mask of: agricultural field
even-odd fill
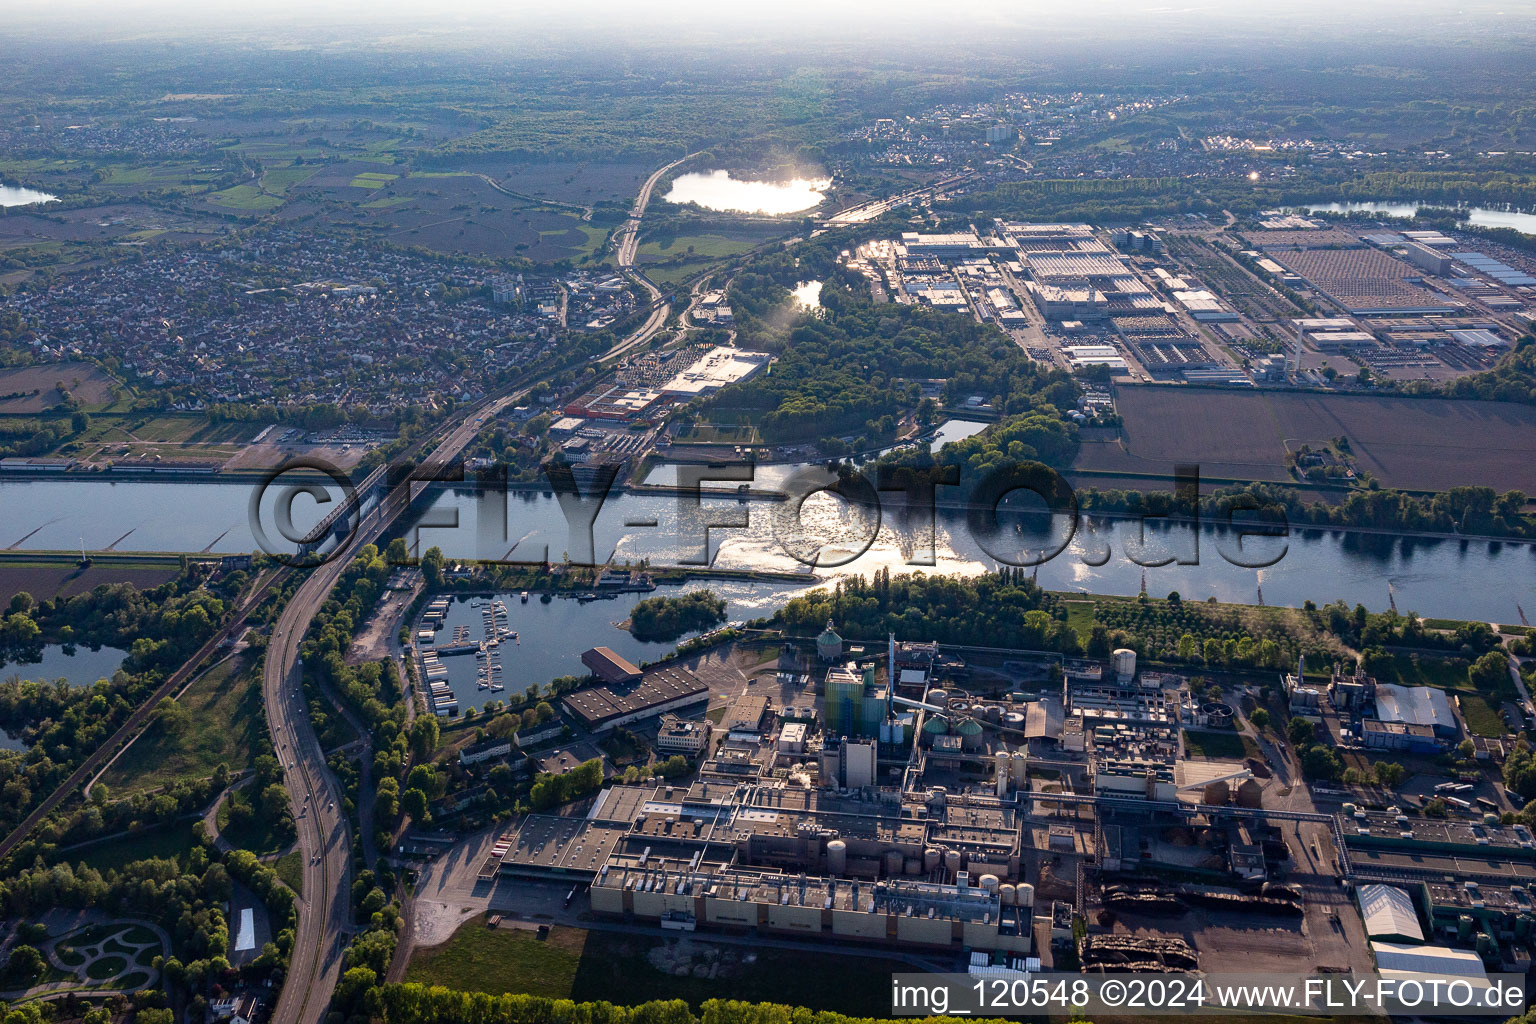
[[[176,562],[152,562],[125,557],[120,561],[98,556],[89,567],[79,568],[73,559],[53,561],[26,556],[0,561],[0,604],[8,603],[13,594],[25,592],[40,600],[58,596],[71,596],[88,591],[101,584],[128,582],[141,589],[151,588],[174,578],[179,570]],[[20,537],[0,535],[0,544],[9,545],[20,541]]]
[[[718,259],[733,256],[753,248],[756,242],[707,233],[706,234],[666,236],[659,238],[649,238],[638,247],[637,255],[640,263],[681,258]]]
[[[1536,494],[1536,409],[1512,404],[1462,400],[1147,387],[1120,387],[1116,406],[1124,421],[1120,443],[1083,445],[1072,470],[1152,476],[1171,481],[1175,463],[1198,463],[1203,477],[1251,481],[1291,482],[1285,455],[1305,444],[1321,447],[1340,435],[1347,437],[1358,466],[1389,488],[1434,491],[1479,484]]]
[[[524,257],[539,263],[590,258],[607,239],[608,229],[582,220],[579,211],[547,207],[502,193],[480,177],[465,173],[400,173],[380,171],[377,166],[355,161],[328,167],[286,193],[287,204],[277,215],[279,219],[301,225],[319,221],[401,245],[422,246],[436,251],[502,259]]]
[[[259,670],[248,657],[238,656],[214,666],[197,678],[178,700],[179,713],[157,716],[140,738],[118,758],[103,779],[113,793],[126,795],[155,789],[183,778],[207,778],[221,762],[234,773],[252,767],[265,728],[261,707]]]
[[[112,400],[112,390],[118,383],[98,367],[89,363],[60,363],[0,369],[0,414],[31,414],[41,412],[64,401],[66,391],[88,411],[104,406]]]

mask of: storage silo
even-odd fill
[[[995,755],[995,772],[996,794],[997,798],[1005,798],[1008,794],[1011,775],[1011,759],[1009,753],[1005,750],[999,749]]]
[[[985,713],[986,720],[991,723],[996,724],[1000,723],[1002,719],[1002,707],[997,704],[990,704],[986,706]]]
[[[987,873],[980,876],[978,883],[982,890],[990,894],[998,894],[1000,887],[1000,880],[996,874]]]
[[[1000,886],[999,893],[1002,906],[1012,906],[1016,904],[1016,887],[1012,884],[1008,883],[1004,883]]]
[[[1261,807],[1262,791],[1262,786],[1255,778],[1250,778],[1243,781],[1237,788],[1237,802],[1240,807],[1253,809]]]
[[[1034,886],[1028,883],[1019,883],[1016,887],[1016,901],[1019,906],[1028,908],[1034,906],[1034,899],[1035,895]]]
[[[847,864],[847,843],[839,839],[835,839],[827,843],[826,849],[827,863],[827,869],[829,874],[838,876],[846,874]]]
[[[950,850],[944,853],[944,866],[947,875],[952,878],[956,876],[961,868],[962,860],[961,855],[958,851]]]
[[[1014,751],[1011,757],[1013,781],[1016,787],[1022,787],[1027,783],[1028,771],[1028,755],[1023,749]]]
[[[1126,683],[1134,678],[1136,670],[1136,651],[1126,648],[1115,649],[1112,655],[1112,667],[1119,682]]]
[[[1204,790],[1204,803],[1213,806],[1225,806],[1231,799],[1231,786],[1224,780],[1216,780],[1207,785]]]
[[[955,730],[962,740],[962,748],[969,751],[979,750],[983,742],[983,726],[972,718],[959,723]]]
[[[884,856],[885,875],[893,877],[902,874],[904,857],[901,852],[895,849],[887,851]]]
[[[947,707],[950,695],[947,690],[936,688],[928,691],[925,702],[941,708]]]

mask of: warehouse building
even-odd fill
[[[598,733],[682,708],[708,699],[708,686],[688,669],[673,665],[665,665],[648,671],[631,682],[617,682],[586,688],[567,695],[562,702],[567,712],[591,732]]]
[[[1401,888],[1380,884],[1367,884],[1360,887],[1356,893],[1367,936],[1372,939],[1403,943],[1423,943],[1424,936],[1411,896]]]

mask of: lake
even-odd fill
[[[58,197],[44,192],[24,187],[0,184],[0,207],[15,207],[54,202]]]
[[[739,502],[731,497],[703,498],[697,510],[677,496],[618,493],[605,500],[589,534],[570,527],[551,494],[520,491],[507,496],[504,509],[472,489],[440,486],[429,510],[433,522],[456,516],[458,526],[420,526],[408,536],[423,549],[437,544],[450,556],[526,561],[582,554],[667,564],[699,556],[704,523],[733,521],[744,525],[710,528],[710,551],[717,567],[805,571],[807,587],[843,574],[906,569],[902,546],[911,546],[913,531],[892,527],[900,508],[890,505],[868,550],[847,565],[811,573],[785,549],[803,534],[862,547],[860,527],[869,521],[836,498],[820,495],[806,501],[802,529],[796,528],[788,502]],[[1384,611],[1393,595],[1399,609],[1434,616],[1519,622],[1516,606],[1536,612],[1536,547],[1530,544],[1405,538],[1335,531],[1297,531],[1287,540],[1258,540],[1260,556],[1285,552],[1274,565],[1261,569],[1237,567],[1220,558],[1215,545],[1232,546],[1231,536],[1208,524],[1199,532],[1201,564],[1146,568],[1148,592],[1160,595],[1176,589],[1186,598],[1255,602],[1296,606],[1309,599],[1324,603],[1339,598]],[[0,506],[7,510],[0,548],[73,550],[83,532],[88,547],[98,548],[127,533],[117,550],[241,552],[256,548],[247,520],[250,484],[40,480],[0,482]],[[1040,567],[1037,580],[1050,589],[1131,595],[1140,591],[1142,567],[1127,556],[1143,548],[1136,521],[1087,518],[1065,552]],[[927,570],[968,576],[995,568],[998,562],[972,537],[963,512],[940,510],[933,566]],[[1061,540],[1023,520],[1007,521],[1013,547],[1037,552]],[[1184,528],[1167,532],[1149,531],[1150,555],[1171,550],[1191,535]],[[801,467],[758,467],[758,484],[780,484]],[[308,497],[300,497],[294,517],[301,524],[318,513]],[[783,599],[782,593],[763,591],[764,605]]]
[[[0,680],[9,680],[18,676],[24,680],[52,681],[61,678],[76,686],[88,686],[102,679],[110,679],[128,656],[128,651],[107,646],[92,649],[83,645],[76,645],[68,652],[63,645],[53,644],[44,646],[40,660],[22,663],[8,662],[0,666]]]
[[[1465,210],[1469,215],[1468,222],[1477,226],[1511,228],[1529,234],[1536,234],[1536,213],[1473,207]],[[1421,206],[1436,206],[1429,203],[1367,202],[1335,203],[1312,205],[1304,208],[1316,212],[1368,212],[1397,217],[1413,217]]]
[[[665,197],[667,201],[680,204],[695,203],[703,208],[717,211],[774,215],[786,215],[814,209],[824,200],[824,192],[831,184],[830,180],[804,179],[776,182],[736,179],[727,170],[717,170],[705,173],[694,172],[677,177]]]
[[[512,700],[523,694],[531,683],[543,684],[565,675],[583,675],[588,672],[579,655],[594,646],[606,646],[637,665],[659,659],[697,631],[667,642],[643,642],[618,626],[640,600],[653,596],[679,596],[702,585],[662,586],[652,593],[624,593],[609,599],[586,602],[557,597],[545,604],[536,592],[525,605],[514,592],[493,595],[507,608],[507,627],[519,634],[519,642],[506,641],[501,646],[502,679],[506,691],[494,692],[477,688],[477,658],[472,654],[440,657],[459,705],[459,714],[493,700]],[[722,581],[708,587],[727,601],[727,620],[746,620],[769,614],[775,604],[770,594],[786,595],[800,588]],[[435,641],[439,646],[451,641],[456,626],[468,626],[471,641],[483,638],[482,608],[471,603],[474,598],[454,598]]]
[[[936,453],[947,443],[963,440],[979,433],[992,424],[987,421],[979,421],[960,419],[951,419],[944,422],[938,429],[930,444],[930,451]]]

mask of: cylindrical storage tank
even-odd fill
[[[1016,886],[1016,900],[1018,905],[1022,907],[1033,907],[1035,894],[1034,885],[1027,883],[1021,883]]]
[[[948,691],[941,689],[930,689],[927,694],[926,703],[942,708],[947,706],[949,699],[949,695]]]
[[[921,872],[921,858],[913,856],[905,858],[903,865],[904,873],[909,876],[918,876]]]
[[[966,703],[952,700],[947,706],[947,710],[952,717],[969,711],[969,705]]]
[[[980,876],[978,883],[982,890],[990,894],[998,894],[1000,887],[1000,879],[994,874],[988,873]]]
[[[942,853],[938,848],[930,847],[924,850],[923,858],[924,870],[930,873],[937,869],[940,865],[942,861]]]
[[[994,704],[986,706],[986,719],[993,724],[1001,722],[1002,718],[1002,709],[1000,705]]]
[[[887,876],[895,876],[901,874],[903,867],[903,854],[898,850],[889,850],[884,856],[885,872]]]
[[[953,877],[960,871],[962,862],[960,853],[958,851],[950,850],[944,853],[944,865],[946,872],[950,877]]]
[[[1256,779],[1251,778],[1244,780],[1237,788],[1237,802],[1240,807],[1247,808],[1257,808],[1261,807],[1262,791],[1262,786]]]
[[[1225,806],[1231,799],[1231,786],[1224,780],[1217,780],[1207,785],[1204,790],[1204,803],[1213,806]]]
[[[1027,720],[1024,714],[1017,712],[1010,712],[1003,716],[1003,724],[1007,729],[1020,731],[1024,730]]]
[[[1016,904],[1016,887],[1009,883],[1003,883],[1000,887],[999,893],[1002,906],[1012,906]]]
[[[1014,783],[1021,786],[1027,782],[1028,762],[1028,754],[1022,750],[1016,750],[1012,755],[1012,768]]]
[[[1474,923],[1472,917],[1464,914],[1458,918],[1458,926],[1457,930],[1458,940],[1464,942],[1470,937],[1472,932]]]
[[[966,750],[979,750],[983,741],[983,726],[972,718],[960,723],[955,730],[962,738],[962,747]]]
[[[1115,649],[1112,655],[1112,667],[1118,679],[1122,681],[1127,681],[1134,677],[1136,669],[1136,651],[1125,648]]]
[[[948,722],[945,716],[941,715],[932,715],[925,722],[923,728],[924,732],[931,735],[940,735],[945,734],[948,730]]]
[[[846,873],[847,865],[847,843],[839,839],[829,841],[826,847],[827,863],[827,869],[830,875],[842,875]]]

